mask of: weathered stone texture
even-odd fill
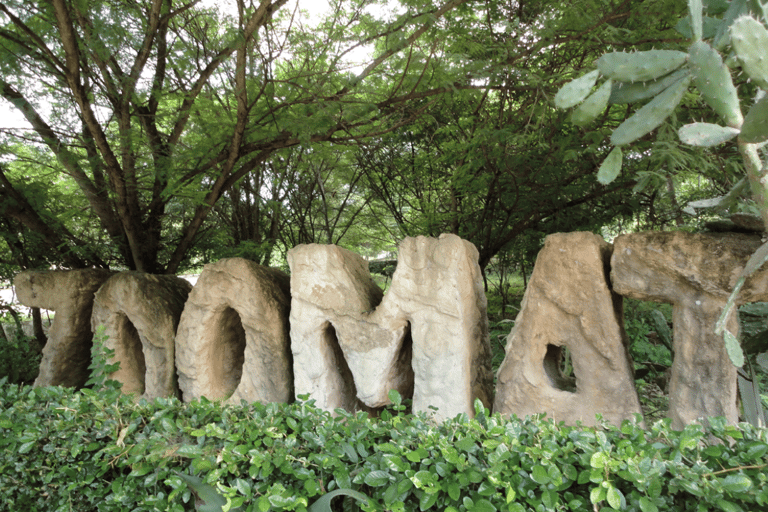
[[[92,337],[90,321],[95,292],[113,273],[107,270],[91,269],[65,271],[25,271],[18,274],[14,280],[14,284],[19,302],[28,307],[36,307],[55,311],[54,319],[48,334],[48,340],[44,348],[39,374],[35,382],[35,386],[57,385],[81,388],[88,379],[91,355]]]
[[[397,269],[386,297],[371,279],[365,259],[337,246],[303,245],[289,251],[288,260],[291,270],[291,335],[297,394],[308,394],[326,409],[343,408],[349,410],[380,407],[389,403],[388,392],[393,388],[405,397],[412,396],[414,411],[430,411],[430,405],[437,408],[436,417],[447,418],[462,413],[473,414],[473,402],[477,397],[489,407],[492,400],[492,378],[485,298],[476,250],[473,245],[453,235],[444,235],[437,239],[421,237],[404,239],[400,247]]]
[[[505,359],[499,369],[494,412],[523,416],[544,413],[554,420],[574,424],[578,421],[592,426],[598,413],[611,423],[619,423],[641,411],[626,346],[627,342],[623,327],[621,298],[611,293],[607,281],[607,267],[612,247],[599,236],[584,232],[549,235],[538,257],[513,329],[507,339]],[[570,382],[559,373],[560,347],[567,347],[570,351],[576,382]]]
[[[109,377],[123,384],[122,392],[135,394],[137,399],[143,397],[149,399],[166,396],[178,396],[174,359],[174,348],[176,328],[191,286],[188,282],[175,276],[165,275],[153,275],[136,272],[122,272],[108,279],[96,293],[91,321],[93,332],[102,325],[107,338],[104,346],[115,351],[115,360],[120,363],[120,369]]]
[[[186,303],[177,332],[176,363],[180,386],[185,402],[204,396],[210,399],[227,399],[231,402],[289,402],[293,400],[293,374],[288,321],[290,306],[290,278],[284,273],[241,258],[230,258],[205,266]]]
[[[672,419],[672,426],[679,429],[703,417],[724,416],[732,423],[738,422],[737,397],[737,370],[728,358],[722,336],[715,335],[714,327],[735,284],[749,257],[761,244],[759,235],[728,233],[696,234],[677,232],[651,232],[623,235],[615,239],[611,274],[614,290],[622,295],[642,300],[673,303],[673,346],[675,351],[670,384],[669,415]],[[768,300],[768,269],[762,269],[748,279],[737,300],[738,304]],[[732,314],[726,326],[736,335],[739,327],[737,316]]]

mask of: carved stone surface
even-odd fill
[[[672,419],[672,426],[679,429],[701,418],[724,415],[731,424],[738,422],[737,397],[737,372],[726,352],[723,338],[714,334],[715,324],[746,262],[761,243],[759,236],[733,233],[694,234],[682,232],[647,232],[618,236],[614,242],[611,277],[615,292],[634,299],[673,303],[673,346],[675,351],[670,384],[669,415]],[[762,269],[747,281],[737,300],[738,304],[768,300],[768,270]],[[731,333],[738,334],[738,318],[734,314],[726,324]]]
[[[289,402],[293,400],[293,374],[288,321],[290,306],[290,278],[284,273],[241,258],[230,258],[205,266],[186,303],[177,332],[176,361],[180,388],[186,402],[205,395],[209,399],[227,399],[234,403],[259,401],[264,402]]]
[[[507,339],[505,358],[499,370],[494,411],[521,417],[545,412],[553,420],[574,424],[579,421],[586,425],[595,425],[595,414],[600,413],[608,422],[619,423],[641,411],[626,346],[627,342],[623,327],[621,298],[611,293],[607,281],[607,267],[612,247],[600,237],[591,233],[577,232],[549,235],[538,257],[513,329]],[[562,346],[569,349],[575,377],[575,383],[563,377],[559,367]]]
[[[397,268],[386,296],[372,281],[365,260],[350,251],[330,245],[301,245],[288,252],[288,260],[291,270],[291,335],[297,395],[308,394],[322,407],[330,410],[339,407],[349,410],[381,407],[389,403],[388,392],[395,388],[404,398],[412,395],[414,411],[430,411],[430,406],[437,407],[437,418],[452,417],[459,413],[474,414],[473,402],[477,397],[488,407],[492,400],[492,378],[485,297],[475,246],[453,235],[444,235],[439,238],[405,238],[400,247]]]
[[[120,363],[120,369],[110,376],[123,384],[122,392],[135,394],[137,399],[143,397],[150,399],[166,396],[178,396],[174,359],[174,338],[183,307],[192,286],[184,279],[168,275],[153,275],[136,272],[122,272],[108,279],[96,293],[91,321],[93,331],[103,325],[107,337],[105,347],[115,351],[115,360]]]
[[[91,354],[92,336],[90,321],[95,292],[113,273],[107,270],[88,269],[65,271],[25,271],[18,274],[14,280],[14,285],[19,302],[28,307],[36,307],[55,311],[54,319],[48,334],[48,340],[44,348],[39,374],[35,382],[35,386],[57,385],[75,387],[82,387],[88,379]]]

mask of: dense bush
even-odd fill
[[[33,383],[38,374],[42,355],[32,344],[33,339],[24,335],[21,331],[17,330],[12,332],[6,337],[0,337],[0,378],[6,377],[10,383],[17,384],[29,384]]]
[[[714,419],[707,429],[694,425],[678,433],[659,421],[646,431],[627,421],[621,427],[581,428],[560,426],[540,419],[506,420],[479,409],[476,420],[461,416],[438,425],[423,416],[405,414],[399,404],[376,419],[341,412],[335,417],[314,407],[311,403],[224,406],[204,400],[184,404],[172,398],[135,404],[110,387],[102,391],[22,387],[0,382],[0,510],[103,511],[195,510],[196,497],[180,475],[197,474],[240,510],[304,510],[328,491],[350,487],[371,497],[363,510],[510,511],[535,510],[624,510],[648,512],[658,510],[755,510],[768,508],[767,432],[744,424],[734,428]]]

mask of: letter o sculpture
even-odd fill
[[[175,374],[174,353],[175,332],[187,297],[192,285],[180,277],[168,275],[153,275],[136,272],[123,272],[110,277],[95,294],[91,323],[94,333],[99,326],[104,326],[107,339],[104,346],[115,351],[115,360],[120,363],[120,369],[110,376],[123,384],[122,392],[135,394],[137,398],[151,399],[166,396],[178,396]]]
[[[188,298],[179,325],[176,340],[176,364],[183,400],[187,402],[203,396],[212,400],[226,400],[231,403],[250,402],[289,402],[293,400],[293,374],[288,321],[290,309],[290,277],[283,272],[240,258],[228,258],[205,266]]]

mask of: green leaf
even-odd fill
[[[216,488],[206,483],[200,478],[196,476],[190,475],[175,471],[176,476],[177,475],[188,484],[190,488],[194,490],[197,495],[204,503],[198,506],[197,510],[203,512],[221,512],[227,504],[226,498],[221,495]],[[237,509],[230,509],[231,512],[236,512],[240,510],[238,507]]]
[[[474,505],[470,510],[472,512],[496,512],[498,509],[488,500],[483,498],[476,501]]]
[[[602,486],[598,486],[593,488],[590,492],[590,500],[592,504],[596,504],[606,499],[606,489]]]
[[[735,503],[725,500],[721,498],[717,498],[715,501],[719,508],[725,512],[743,512],[743,509]]]
[[[596,452],[591,456],[590,461],[590,466],[597,469],[602,469],[608,464],[610,459],[608,455],[604,452]]]
[[[598,171],[597,178],[598,182],[604,185],[606,185],[614,181],[618,176],[621,170],[623,158],[623,154],[621,148],[615,147],[601,165]]]
[[[457,449],[464,451],[470,451],[477,447],[476,441],[473,437],[467,436],[457,441],[454,445]]]
[[[29,453],[36,444],[36,441],[30,441],[22,444],[17,450],[19,454],[24,454]]]
[[[430,509],[436,502],[438,497],[438,493],[428,493],[424,492],[419,501],[419,507],[422,511]]]
[[[680,128],[678,134],[682,142],[690,145],[702,147],[710,147],[718,145],[728,141],[739,135],[740,130],[736,128],[728,127],[707,123],[691,123]]]
[[[721,482],[723,489],[729,492],[738,494],[746,492],[753,487],[753,482],[748,476],[741,474],[727,475]]]
[[[202,447],[195,445],[188,444],[184,444],[179,447],[174,454],[175,455],[192,458],[198,456],[202,454]]]
[[[324,495],[307,508],[308,512],[332,512],[331,505],[331,501],[336,497],[342,495],[350,496],[351,497],[358,501],[363,502],[367,505],[370,499],[365,494],[349,489],[337,489]]]
[[[364,480],[365,484],[374,487],[379,487],[387,484],[391,481],[390,474],[385,471],[379,470],[374,470],[367,474]]]
[[[541,465],[535,465],[531,473],[531,477],[536,483],[541,484],[545,484],[550,483],[551,479],[545,467]]]
[[[459,498],[461,490],[459,485],[456,481],[452,482],[448,485],[448,492],[449,496],[453,501],[457,501]]]
[[[396,501],[399,495],[397,489],[397,485],[392,483],[387,489],[384,494],[384,501],[386,505],[389,505]]]
[[[427,488],[435,484],[436,480],[436,475],[426,470],[422,470],[415,473],[411,480],[417,488],[422,489]]]
[[[582,102],[587,97],[594,86],[599,75],[599,70],[594,70],[566,84],[559,90],[555,96],[554,101],[556,107],[562,109],[570,108]]]
[[[641,497],[639,500],[639,505],[642,512],[658,512],[658,508],[652,501],[645,497]]]
[[[616,510],[620,510],[626,507],[626,503],[625,498],[622,492],[614,486],[610,486],[607,491],[606,498],[610,506]]]

